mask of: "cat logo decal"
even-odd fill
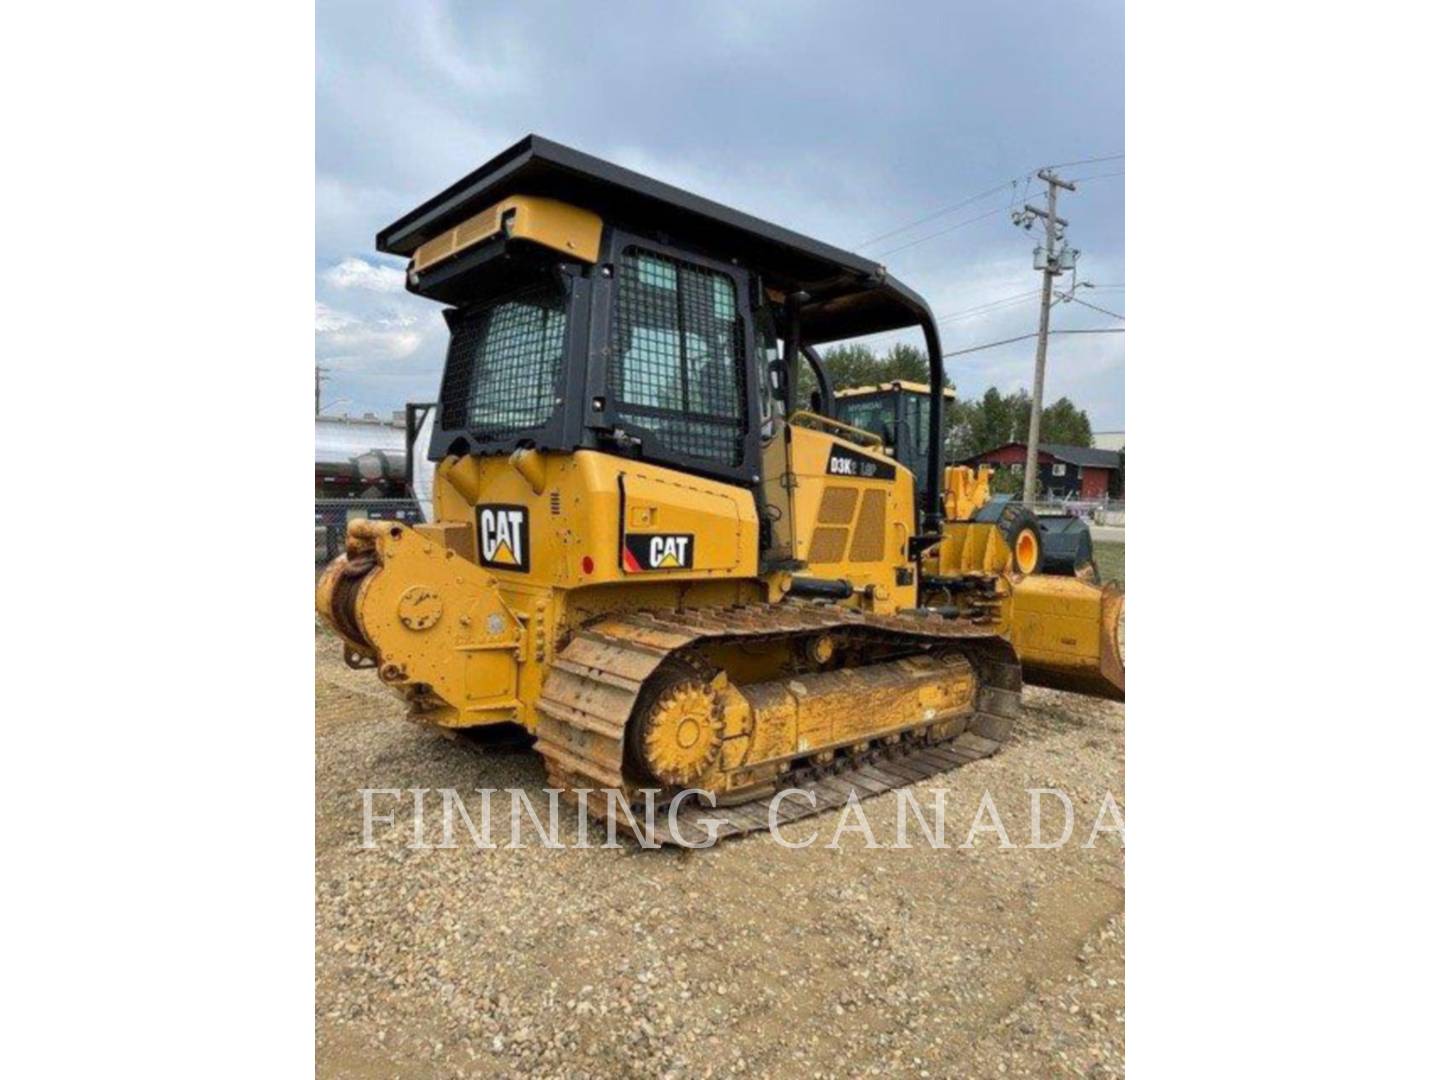
[[[529,560],[528,510],[525,506],[509,505],[484,505],[477,507],[477,521],[480,549],[480,563],[487,567],[528,573]]]
[[[623,570],[630,573],[655,571],[689,569],[694,567],[694,534],[662,533],[629,533],[625,537],[622,559]]]

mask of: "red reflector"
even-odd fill
[[[591,574],[594,570],[594,561],[590,556],[586,555],[581,559],[581,569],[584,574]]]

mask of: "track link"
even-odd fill
[[[782,785],[813,795],[813,806],[808,798],[787,798],[779,806],[776,819],[782,824],[846,804],[853,791],[862,800],[996,753],[1019,712],[1021,669],[1013,650],[988,627],[936,618],[862,613],[852,609],[788,602],[661,612],[637,612],[603,618],[578,632],[558,656],[542,690],[536,748],[545,759],[549,783],[576,799],[580,790],[592,791],[585,804],[593,817],[607,821],[605,789],[618,789],[627,805],[640,803],[640,790],[624,778],[625,729],[646,680],[667,660],[684,660],[691,647],[721,642],[768,642],[828,632],[873,638],[877,644],[957,647],[970,661],[978,677],[975,708],[961,733],[940,742],[929,739],[923,726],[905,734],[897,744],[841,751],[825,766],[803,764],[782,775]],[[673,813],[656,813],[655,843],[693,845],[706,840],[705,819],[717,823],[717,839],[769,828],[769,799],[778,785],[768,785],[747,802],[711,808],[691,799]],[[621,813],[615,824],[628,833],[631,824]]]

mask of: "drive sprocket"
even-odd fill
[[[638,718],[635,747],[648,771],[663,783],[684,786],[703,776],[719,756],[723,737],[723,718],[720,698],[713,686],[694,671],[679,670],[664,675],[648,706]]]

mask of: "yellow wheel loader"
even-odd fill
[[[815,345],[885,330],[919,326],[927,342],[931,375],[931,430],[940,431],[943,372],[938,334],[927,303],[873,262],[532,135],[381,230],[378,250],[408,257],[407,289],[442,304],[451,337],[431,438],[434,515],[426,525],[357,521],[317,586],[317,609],[341,638],[350,665],[369,668],[407,700],[413,719],[449,731],[518,725],[533,735],[550,781],[597,816],[633,826],[636,806],[672,804],[654,840],[690,844],[705,837],[704,819],[723,838],[841,805],[995,753],[1017,714],[1023,675],[999,608],[951,619],[921,604],[922,556],[943,539],[941,442],[930,445],[920,507],[914,474],[885,453],[877,436],[795,403],[801,363],[815,363]],[[780,788],[802,789],[771,809],[765,800]],[[710,798],[676,799],[689,788]]]
[[[1074,518],[1041,518],[1007,496],[992,497],[989,484],[992,469],[951,466],[944,468],[941,493],[943,520],[940,542],[926,552],[920,564],[920,603],[952,617],[977,618],[992,612],[1019,654],[1026,682],[1120,701],[1124,700],[1123,622],[1125,592],[1116,584],[1099,582],[1087,526]],[[832,391],[824,379],[820,391],[833,416],[880,436],[888,452],[900,463],[918,472],[929,453],[929,387],[904,380]]]

